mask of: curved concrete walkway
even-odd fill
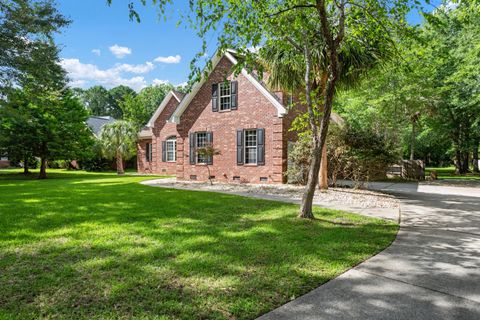
[[[402,216],[401,227],[397,238],[391,246],[379,254],[309,293],[259,318],[263,320],[272,319],[469,319],[480,319],[480,188],[471,188],[418,184],[397,184],[379,183],[370,185],[369,188],[390,192],[399,197],[402,203]]]

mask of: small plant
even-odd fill
[[[209,165],[210,166],[211,165],[213,160],[213,156],[222,154],[221,153],[219,149],[214,148],[212,144],[208,144],[203,147],[197,148],[196,150],[198,155],[200,155],[206,159],[205,163],[207,168],[208,174],[208,178],[210,182],[210,185],[213,185],[213,180],[211,174]]]

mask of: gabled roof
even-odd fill
[[[160,115],[166,106],[172,98],[176,99],[178,103],[184,98],[184,94],[174,90],[171,90],[165,97],[153,115],[148,122],[146,126],[151,128],[153,127],[156,120]]]
[[[87,119],[87,124],[92,131],[95,136],[98,136],[101,130],[105,124],[111,123],[116,121],[116,119],[110,116],[92,116]]]
[[[275,94],[268,90],[264,84],[258,79],[244,68],[242,68],[241,72],[243,76],[249,80],[268,100],[277,109],[277,113],[278,117],[281,117],[287,113],[285,106],[281,103],[279,99]],[[203,76],[201,81],[197,82],[193,87],[191,91],[185,97],[180,103],[168,121],[176,123],[180,123],[180,118],[190,103],[207,80],[208,76],[207,77]],[[213,58],[211,62],[211,67],[209,74],[213,71],[223,57],[224,56],[234,64],[234,65],[238,63],[237,59],[234,56],[235,52],[232,50],[228,50],[224,55],[216,54]]]

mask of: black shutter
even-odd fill
[[[190,133],[189,138],[189,160],[190,164],[194,164],[196,163],[195,154],[195,146],[196,134],[194,133]]]
[[[257,129],[257,165],[265,165],[265,130],[263,129]]]
[[[167,151],[166,148],[166,141],[162,141],[162,162],[166,162],[167,161],[166,152]]]
[[[218,88],[219,88],[218,84],[212,84],[212,110],[213,112],[217,112],[218,110],[218,103],[219,97]]]
[[[232,81],[230,85],[231,85],[231,110],[237,110],[238,106],[238,82],[236,81]]]
[[[237,130],[237,165],[243,165],[244,161],[244,157],[243,138],[243,134],[244,134],[243,130]]]
[[[207,131],[206,136],[207,145],[213,148],[213,132],[208,132]],[[208,156],[206,160],[206,162],[208,165],[212,165],[213,163],[213,156]]]

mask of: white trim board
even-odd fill
[[[173,97],[179,102],[181,101],[177,95],[171,89],[162,101],[161,103],[153,115],[148,122],[146,126],[152,128],[154,127],[154,124],[156,120],[164,109],[172,97]]]
[[[261,83],[244,68],[242,68],[241,72],[243,76],[253,84],[257,90],[259,90],[277,110],[277,117],[283,117],[287,113],[286,109],[280,101]],[[201,88],[205,83],[208,77],[203,76],[201,80],[194,85],[191,91],[180,103],[168,121],[178,124],[180,123],[180,118],[193,99]],[[214,70],[220,61],[223,56],[218,54],[217,53],[211,61],[212,65],[209,74]],[[224,55],[224,56],[228,58],[234,65],[238,63],[237,59],[228,51]]]

